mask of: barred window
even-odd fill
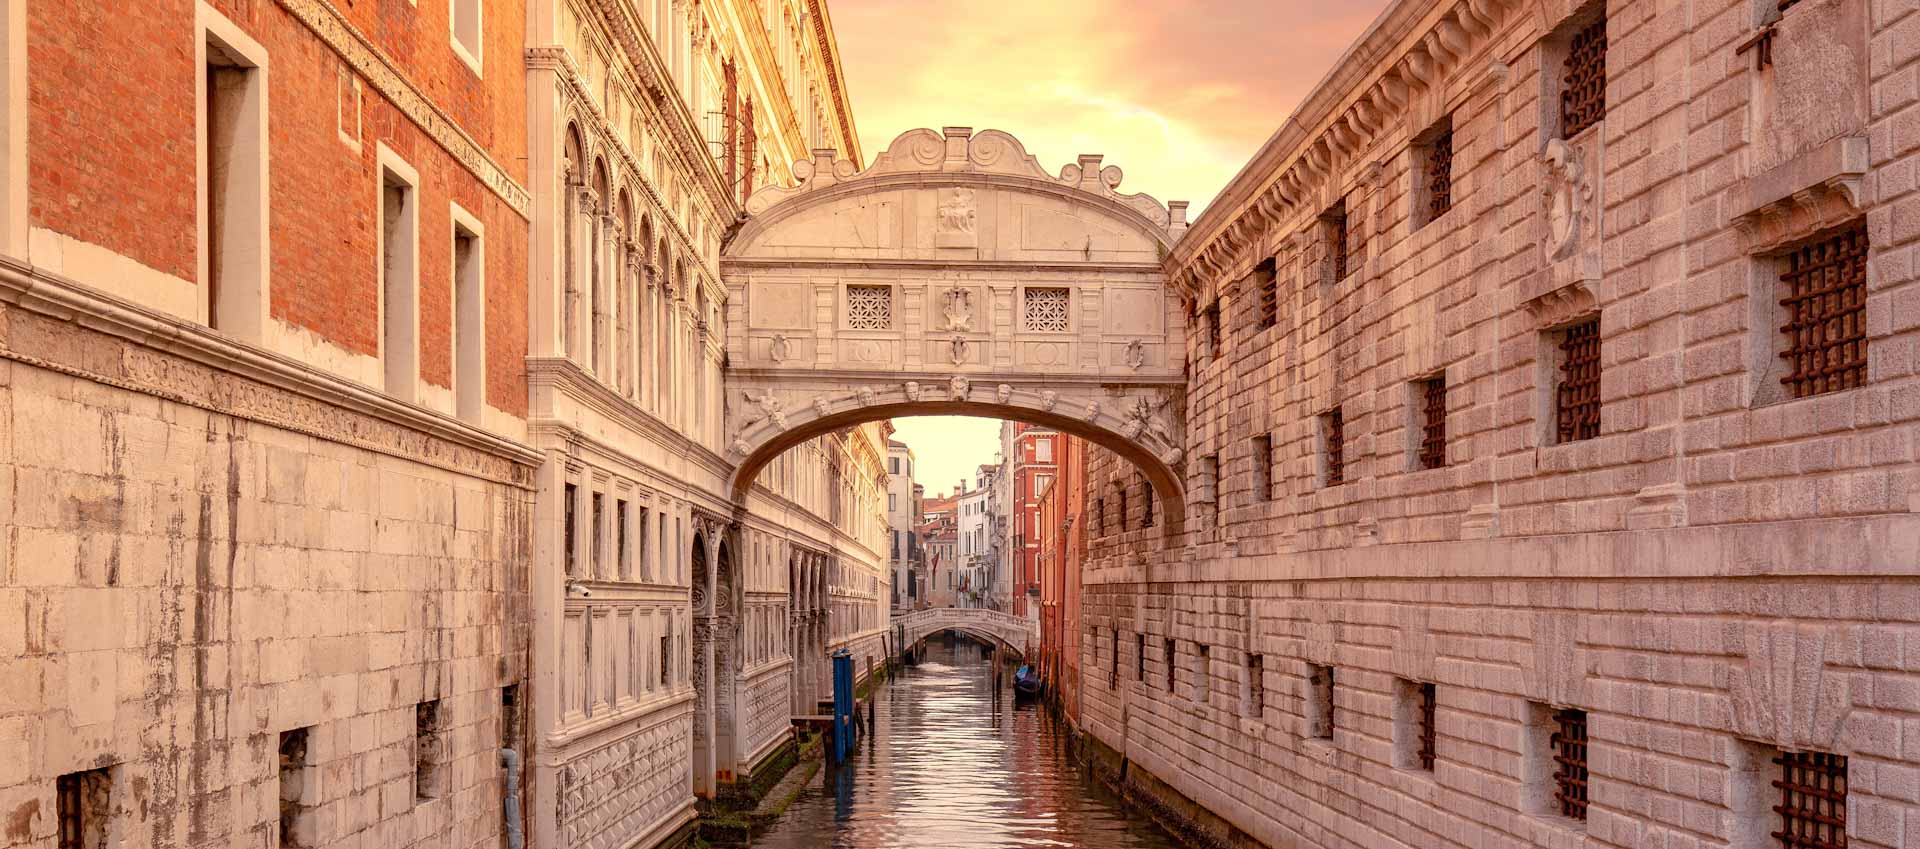
[[[1163,644],[1167,691],[1170,695],[1175,692],[1176,682],[1176,641],[1172,638],[1165,638]]]
[[[849,328],[857,330],[886,330],[892,328],[892,287],[887,285],[849,285],[846,289],[847,320]]]
[[[1128,517],[1128,504],[1127,489],[1123,483],[1115,483],[1114,487],[1117,499],[1118,521],[1121,531],[1125,530]]]
[[[1438,126],[1426,146],[1425,169],[1427,192],[1427,222],[1440,217],[1450,210],[1452,198],[1454,146],[1452,125],[1450,116]]]
[[[1326,462],[1324,481],[1326,486],[1335,486],[1345,482],[1344,469],[1344,422],[1341,408],[1336,407],[1321,415],[1321,426]]]
[[[1155,494],[1151,483],[1143,476],[1139,476],[1139,481],[1143,494],[1143,516],[1141,524],[1141,528],[1152,528],[1155,523]]]
[[[1436,686],[1431,682],[1419,683],[1416,690],[1417,727],[1418,733],[1416,755],[1420,768],[1427,771],[1433,771],[1436,759],[1436,707],[1437,695]]]
[[[1210,356],[1217,358],[1222,355],[1223,339],[1221,323],[1221,304],[1217,298],[1206,310],[1205,317],[1207,324],[1207,330]]]
[[[1063,287],[1027,287],[1023,292],[1023,303],[1025,330],[1039,332],[1065,332],[1069,330],[1070,289]]]
[[[1146,670],[1145,645],[1145,634],[1136,632],[1136,680],[1144,683]]]
[[[1255,501],[1266,501],[1272,499],[1272,471],[1273,459],[1271,434],[1262,434],[1252,438],[1253,496]]]
[[[1780,803],[1772,809],[1780,815],[1780,830],[1771,833],[1782,849],[1844,849],[1847,845],[1846,812],[1848,769],[1846,756],[1820,753],[1783,753],[1772,759],[1780,768],[1780,777],[1771,784],[1780,791]]]
[[[1787,322],[1781,327],[1786,345],[1780,356],[1788,362],[1789,373],[1780,379],[1794,399],[1863,386],[1867,376],[1867,343],[1865,331],[1866,276],[1869,240],[1863,219],[1836,233],[1795,249],[1782,258],[1782,304]]]
[[[1307,722],[1307,737],[1331,740],[1333,736],[1335,718],[1334,705],[1335,671],[1331,666],[1310,664],[1308,669]]]
[[[577,559],[576,555],[577,529],[576,503],[577,499],[577,485],[568,482],[563,488],[563,537],[565,572],[568,576],[577,576]]]
[[[1247,654],[1247,717],[1256,721],[1263,719],[1265,706],[1264,693],[1264,667],[1263,656],[1259,654]]]
[[[1561,815],[1581,821],[1587,819],[1588,797],[1588,765],[1587,758],[1588,740],[1586,712],[1575,709],[1560,709],[1553,714],[1553,731],[1550,739],[1555,767],[1553,774],[1555,789],[1553,795]]]
[[[1555,409],[1557,442],[1564,443],[1594,438],[1600,434],[1600,412],[1601,344],[1598,315],[1568,326],[1559,333],[1560,366],[1559,377],[1555,391]]]
[[[1277,323],[1279,298],[1275,260],[1269,256],[1256,266],[1252,283],[1258,301],[1259,315],[1258,328],[1263,329],[1274,327]]]
[[[1327,241],[1325,247],[1332,263],[1332,280],[1336,283],[1349,275],[1349,243],[1350,237],[1346,207],[1344,198],[1321,216],[1327,225]]]
[[[1109,679],[1110,689],[1117,688],[1119,655],[1118,629],[1110,629],[1110,646]]]
[[[1437,469],[1447,464],[1447,434],[1446,430],[1447,406],[1445,377],[1443,373],[1416,383],[1414,396],[1420,404],[1420,439],[1417,456],[1420,469]]]
[[[440,773],[442,736],[440,705],[438,699],[416,704],[416,735],[414,743],[415,768],[414,775],[415,800],[422,801],[441,796],[443,792]]]
[[[57,776],[56,783],[57,849],[89,849],[107,845],[109,821],[111,814],[111,776],[108,769],[101,768]]]
[[[1605,89],[1606,85],[1607,25],[1603,17],[1573,34],[1563,66],[1562,89],[1560,96],[1563,138],[1570,138],[1602,120],[1606,111]]]

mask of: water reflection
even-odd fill
[[[847,768],[825,770],[766,835],[755,840],[754,847],[880,849],[993,849],[1024,846],[1097,847],[1101,849],[1167,849],[1179,846],[1143,817],[1128,814],[1117,800],[1067,759],[1064,728],[1039,708],[1013,705],[1010,690],[996,694],[990,684],[988,661],[982,649],[964,641],[947,648],[935,637],[921,665],[908,668],[879,694],[876,710],[877,739],[870,739]]]

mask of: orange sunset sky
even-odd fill
[[[1052,174],[1080,153],[1099,153],[1126,172],[1121,192],[1147,192],[1161,201],[1189,200],[1195,218],[1386,5],[1383,0],[912,0],[832,0],[830,8],[867,162],[905,129],[953,125],[1001,129],[1016,135]]]

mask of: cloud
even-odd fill
[[[1192,200],[1195,213],[1223,187],[1386,4],[1384,0],[1211,0],[1204,2],[1161,0],[972,0],[966,4],[914,0],[834,0],[832,11],[863,146],[869,158],[907,129],[953,125],[1003,129],[1019,137],[1050,172],[1083,153],[1100,153],[1127,172],[1122,191],[1144,191],[1161,200]]]

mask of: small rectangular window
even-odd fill
[[[666,687],[670,684],[671,678],[672,661],[671,657],[672,649],[672,636],[662,636],[660,640],[659,655],[659,683],[662,687]]]
[[[604,577],[602,548],[606,530],[603,493],[594,492],[591,496],[591,515],[590,566],[592,570],[592,576],[596,578]]]
[[[1165,638],[1163,642],[1163,655],[1166,678],[1167,693],[1174,694],[1176,687],[1176,641],[1171,638]]]
[[[1252,496],[1255,501],[1267,501],[1272,499],[1272,478],[1273,462],[1272,439],[1270,434],[1262,434],[1252,438],[1251,463],[1253,476],[1252,487]]]
[[[1554,436],[1559,444],[1594,438],[1600,434],[1601,340],[1598,315],[1579,321],[1555,332],[1558,363],[1554,393]]]
[[[1771,835],[1782,849],[1843,849],[1847,844],[1848,760],[1847,756],[1813,752],[1779,752],[1772,760],[1779,770],[1778,776],[1772,783],[1778,791],[1779,830]]]
[[[1331,268],[1331,278],[1327,283],[1337,283],[1346,278],[1350,271],[1349,263],[1350,243],[1349,223],[1344,198],[1321,215],[1325,241],[1322,249]]]
[[[1586,711],[1568,708],[1555,711],[1552,717],[1553,725],[1550,740],[1553,765],[1553,795],[1559,815],[1583,821],[1587,818],[1589,777],[1587,759],[1588,740]]]
[[[414,784],[416,801],[423,801],[438,797],[442,794],[441,773],[442,718],[440,712],[441,705],[438,699],[416,704],[416,731],[414,748],[415,762]]]
[[[1395,684],[1394,725],[1395,765],[1404,769],[1433,770],[1435,758],[1435,733],[1436,688],[1432,683],[1397,678]]]
[[[481,237],[471,228],[458,220],[460,213],[456,211],[453,240],[453,282],[455,309],[453,339],[455,414],[463,420],[474,424],[481,423],[485,400],[485,349],[483,256]]]
[[[1259,721],[1263,719],[1265,706],[1264,693],[1264,657],[1259,654],[1247,654],[1246,680],[1247,692],[1245,711],[1247,718]]]
[[[577,484],[566,483],[563,490],[563,540],[565,571],[570,578],[578,575],[577,565]]]
[[[298,728],[280,733],[278,751],[279,846],[284,849],[317,846],[312,810],[317,796],[312,782],[316,776],[308,759],[308,728]]]
[[[456,55],[478,75],[483,73],[482,6],[482,0],[451,0],[450,19],[450,36]]]
[[[1194,701],[1204,705],[1210,703],[1211,687],[1210,645],[1198,642],[1195,647],[1196,653],[1194,675]]]
[[[1335,725],[1334,695],[1335,691],[1335,671],[1331,666],[1308,664],[1308,687],[1306,705],[1307,737],[1319,739],[1332,739]]]
[[[202,202],[205,213],[206,305],[208,326],[244,338],[258,340],[262,333],[266,234],[263,225],[266,213],[265,160],[268,142],[264,134],[265,76],[259,64],[245,56],[236,39],[232,43],[208,31],[205,46],[204,87],[200,107],[203,119],[206,165]]]
[[[380,203],[382,321],[382,348],[385,388],[388,394],[409,402],[415,398],[419,373],[418,320],[417,193],[410,177],[391,167],[381,169]]]
[[[1266,329],[1276,326],[1279,307],[1279,296],[1275,258],[1269,257],[1264,259],[1256,266],[1251,283],[1258,305],[1258,329]]]
[[[99,768],[58,776],[56,782],[57,849],[99,849],[107,845],[112,807],[112,783],[109,768]]]
[[[627,500],[620,499],[616,501],[616,513],[615,518],[617,569],[620,580],[629,580],[633,577],[631,569],[631,558],[629,550],[629,505]]]
[[[1146,638],[1144,634],[1136,632],[1136,681],[1144,682],[1146,671],[1145,642]]]
[[[1123,483],[1116,482],[1114,485],[1117,501],[1118,523],[1122,531],[1126,530],[1129,513],[1128,506],[1128,495],[1126,487]]]
[[[1322,478],[1324,486],[1336,486],[1344,483],[1346,479],[1344,464],[1344,444],[1345,440],[1343,412],[1340,407],[1335,407],[1320,416],[1320,427],[1324,467]]]
[[[1795,248],[1780,260],[1780,303],[1785,311],[1785,324],[1780,328],[1784,345],[1780,355],[1790,370],[1780,380],[1794,399],[1859,387],[1867,381],[1866,288],[1869,241],[1865,220],[1861,220],[1832,235]]]
[[[1217,298],[1205,311],[1208,344],[1210,357],[1217,359],[1222,355],[1224,343],[1221,325],[1222,304]]]
[[[1142,528],[1152,528],[1155,524],[1155,492],[1150,482],[1143,476],[1139,476],[1139,483],[1142,491],[1143,505]]]
[[[1420,147],[1425,205],[1424,216],[1417,219],[1423,225],[1441,217],[1451,209],[1454,191],[1454,140],[1451,116],[1447,116],[1424,134]]]
[[[1412,400],[1419,405],[1416,459],[1416,469],[1437,469],[1447,465],[1447,390],[1444,372],[1432,377],[1414,382]]]
[[[892,328],[892,287],[888,285],[848,285],[845,292],[847,325],[852,330],[888,330]]]
[[[1118,629],[1110,629],[1109,685],[1111,689],[1116,689],[1118,681],[1118,666],[1119,656]]]
[[[1606,112],[1606,89],[1607,23],[1603,10],[1602,17],[1573,34],[1566,57],[1562,64],[1562,84],[1560,103],[1562,124],[1561,137],[1568,140],[1602,120]]]

